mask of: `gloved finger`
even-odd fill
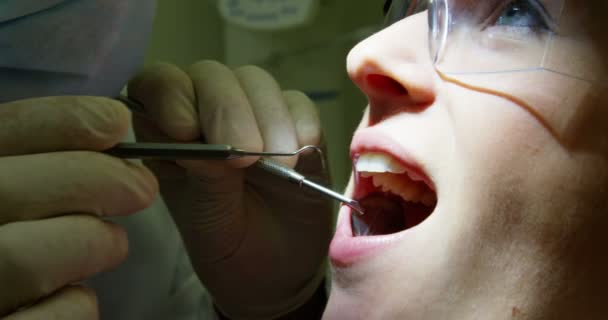
[[[156,179],[152,173],[143,166],[95,152],[77,151],[51,153],[0,158],[0,213],[0,224],[16,221],[35,219],[76,212],[86,212],[102,216],[125,215],[144,209],[152,202],[158,190]]]
[[[61,289],[50,296],[33,305],[29,306],[25,309],[16,312],[2,319],[5,320],[44,320],[48,319],[77,320],[94,320],[99,319],[99,313],[96,295],[92,290],[81,286],[72,286],[72,285]]]
[[[125,231],[118,226],[88,215],[72,215],[42,220],[12,223],[0,227],[0,282],[3,286],[0,292],[0,315],[11,311],[49,295],[68,284],[80,281],[100,272],[113,267],[125,259],[128,249],[128,244]]]
[[[121,141],[128,131],[130,124],[130,112],[122,103],[108,98],[90,97],[64,96],[66,97],[50,97],[29,99],[0,104],[0,156],[46,152],[62,150],[93,150],[97,151],[106,149]]]
[[[141,103],[146,113],[161,131],[166,135],[177,141],[193,141],[199,138],[200,132],[197,113],[195,107],[195,96],[192,82],[186,73],[176,66],[169,64],[155,64],[145,69],[129,82],[128,89],[129,97]]]
[[[290,91],[283,92],[286,101],[295,124],[298,140],[301,147],[309,145],[313,145],[319,147],[323,153],[320,154],[311,150],[306,151],[300,154],[296,169],[300,173],[310,178],[314,177],[315,181],[319,182],[323,181],[325,184],[329,184],[326,165],[326,150],[325,146],[322,142],[322,132],[319,112],[313,101],[300,91]]]
[[[197,99],[197,106],[202,133],[206,142],[213,144],[226,144],[249,151],[263,151],[264,143],[248,96],[241,85],[241,83],[233,71],[221,64],[213,61],[202,61],[191,66],[187,71],[193,83]],[[230,166],[239,168],[248,166],[257,160],[257,157],[247,157],[227,162]]]
[[[275,152],[293,152],[299,148],[298,140],[294,122],[289,110],[288,105],[278,84],[271,75],[259,67],[251,66],[245,66],[235,70],[235,74],[247,96],[256,119],[258,127],[264,143],[264,151]],[[274,157],[274,160],[293,168],[297,162],[297,156],[291,157]]]
[[[308,145],[314,145],[319,146],[322,134],[319,112],[313,101],[300,91],[289,90],[283,92],[283,95],[294,123],[297,135],[297,139],[300,147]]]

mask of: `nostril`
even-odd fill
[[[399,96],[408,95],[408,90],[402,85],[398,82],[391,78],[383,75],[377,74],[369,74],[366,78],[367,85],[371,91],[388,98],[392,96]]]

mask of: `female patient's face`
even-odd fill
[[[549,319],[594,314],[593,302],[604,295],[594,293],[594,288],[608,285],[608,277],[603,272],[608,266],[607,254],[596,250],[608,242],[608,203],[608,113],[606,94],[589,83],[547,71],[495,75],[469,82],[442,77],[435,70],[428,53],[426,12],[403,20],[369,38],[353,49],[348,58],[348,70],[352,80],[367,94],[370,105],[351,143],[352,156],[358,167],[348,193],[363,203],[368,213],[357,220],[345,206],[340,212],[336,235],[330,249],[333,268],[333,286],[325,317],[333,319],[466,319],[537,318],[541,315]],[[577,59],[574,50],[563,55],[582,68],[604,69],[603,60],[586,65],[607,51],[588,37],[581,45],[594,56]]]

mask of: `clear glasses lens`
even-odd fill
[[[446,0],[429,0],[428,13],[429,35],[429,48],[432,60],[435,65],[440,58],[441,52],[446,43],[449,25],[449,19]]]
[[[554,36],[554,17],[560,17],[562,0],[547,1],[545,5],[541,5],[537,0],[515,0],[511,1],[495,0],[472,1],[468,0],[436,0],[438,5],[432,7],[435,12],[428,16],[436,16],[439,23],[435,26],[441,30],[435,31],[439,36],[431,40],[436,43],[430,46],[439,48],[441,54],[434,59],[436,65],[439,70],[448,74],[475,73],[484,73],[531,70],[543,67],[546,51]]]
[[[575,0],[393,0],[386,17],[387,26],[411,15],[428,10],[429,38],[429,47],[431,58],[439,72],[452,76],[478,74],[486,74],[543,70],[589,81],[603,81],[606,75],[598,71],[596,60],[602,65],[601,57],[593,56],[592,42],[588,41],[589,34],[599,30],[589,30],[589,18],[576,10],[581,7]],[[571,61],[593,61],[583,65]],[[585,48],[584,43],[592,44]],[[566,11],[572,14],[563,15]]]
[[[571,129],[569,119],[578,119],[580,115],[574,106],[591,101],[589,88],[608,87],[608,69],[606,36],[608,21],[605,17],[606,0],[433,0],[425,1],[426,7],[414,1],[394,0],[388,20],[391,24],[419,11],[415,9],[428,8],[428,45],[431,59],[437,71],[444,79],[489,93],[493,92],[505,97],[514,97],[544,124],[559,136],[568,135]],[[418,24],[404,24],[404,28],[393,30],[397,32],[417,32]],[[545,94],[538,90],[546,87],[553,94]]]

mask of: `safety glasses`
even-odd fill
[[[591,82],[605,82],[605,72],[597,65],[603,65],[603,59],[599,58],[590,38],[599,30],[589,22],[591,1],[557,0],[393,0],[388,9],[386,20],[387,26],[399,21],[409,16],[427,11],[429,31],[429,49],[432,60],[439,72],[459,80],[465,75],[482,74],[545,71]]]

